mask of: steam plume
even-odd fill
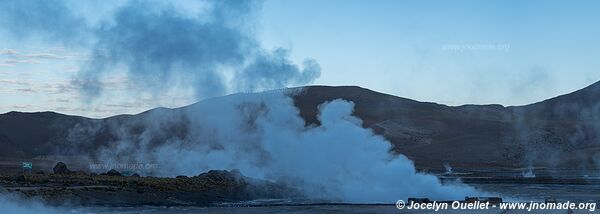
[[[4,21],[0,25],[12,39],[39,37],[61,44],[89,50],[91,58],[80,65],[80,69],[72,83],[80,86],[82,94],[89,99],[101,96],[105,86],[102,79],[112,75],[125,75],[130,89],[129,93],[145,92],[155,96],[160,96],[172,89],[193,90],[196,98],[204,98],[239,91],[253,91],[302,85],[310,83],[320,76],[320,66],[315,60],[307,59],[301,68],[288,59],[289,50],[278,48],[271,51],[262,47],[255,34],[255,14],[260,9],[262,1],[199,1],[193,4],[195,10],[183,10],[178,1],[127,1],[122,4],[115,4],[114,12],[93,22],[79,16],[68,1],[45,1],[26,0],[22,1],[5,1],[0,4],[5,9],[0,16]]]
[[[417,172],[412,162],[404,156],[389,154],[391,144],[380,136],[374,135],[371,130],[362,128],[362,121],[352,115],[354,103],[343,100],[336,100],[319,105],[319,119],[322,125],[314,127],[306,127],[289,97],[279,94],[265,94],[261,96],[252,94],[239,94],[202,103],[186,112],[186,117],[190,119],[192,134],[181,139],[171,139],[164,145],[152,148],[150,140],[152,135],[162,135],[158,129],[150,129],[141,134],[140,142],[120,141],[103,150],[101,160],[149,162],[156,162],[161,165],[154,173],[165,176],[186,175],[194,175],[209,169],[238,169],[245,175],[287,183],[301,190],[309,197],[348,202],[392,202],[410,197],[428,197],[436,199],[460,199],[467,195],[475,195],[478,190],[462,185],[442,185],[437,177]],[[164,119],[158,114],[150,120],[159,121]]]

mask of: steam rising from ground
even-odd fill
[[[291,99],[283,94],[239,94],[202,103],[185,112],[190,121],[191,135],[179,140],[173,139],[161,146],[149,147],[151,135],[161,135],[164,130],[151,128],[144,132],[137,143],[126,141],[115,142],[113,146],[102,151],[101,160],[149,162],[157,162],[159,166],[154,173],[165,176],[194,175],[209,169],[239,169],[244,175],[286,183],[299,189],[312,198],[317,198],[353,202],[392,202],[409,197],[427,197],[435,199],[460,199],[467,195],[475,195],[477,190],[463,185],[442,185],[437,177],[416,172],[413,163],[404,156],[389,154],[391,144],[380,136],[374,135],[371,130],[362,128],[362,122],[359,118],[352,116],[354,103],[339,99],[320,104],[318,119],[322,125],[306,127]],[[150,119],[159,125],[164,119],[157,114]]]
[[[536,176],[534,172],[533,173],[533,168],[529,167],[527,171],[522,173],[522,176],[525,178],[535,178]]]
[[[163,96],[170,93],[189,94],[195,98],[206,98],[241,91],[257,91],[309,84],[321,75],[321,67],[315,60],[308,58],[300,66],[289,60],[289,50],[282,48],[271,50],[263,48],[256,35],[256,15],[260,10],[262,1],[222,0],[174,1],[144,1],[130,0],[115,2],[87,2],[86,7],[77,1],[57,0],[42,1],[36,0],[23,0],[21,1],[0,1],[0,8],[4,8],[0,16],[0,36],[5,35],[18,42],[27,42],[31,39],[38,39],[66,46],[73,49],[85,50],[89,58],[82,62],[72,82],[80,91],[86,101],[91,101],[103,95],[106,88],[111,88],[110,77],[125,77],[129,96],[137,99],[142,95],[149,95],[153,98]],[[87,7],[92,7],[91,11],[95,16],[82,15]]]
[[[244,175],[288,183],[300,189],[313,198],[322,198],[352,202],[390,202],[409,197],[429,197],[433,199],[457,199],[477,193],[473,188],[458,185],[444,186],[435,176],[417,173],[412,162],[402,155],[395,156],[389,153],[390,143],[370,130],[362,128],[360,119],[352,116],[354,103],[342,100],[336,100],[320,105],[318,118],[321,125],[307,127],[289,97],[278,93],[258,95],[240,94],[199,104],[177,115],[163,114],[160,110],[147,114],[141,134],[132,134],[132,127],[113,127],[111,143],[95,155],[100,161],[116,163],[140,162],[160,164],[152,173],[165,176],[192,175],[211,169],[240,169]],[[220,95],[233,91],[251,91],[307,84],[319,77],[321,68],[315,60],[307,59],[300,67],[288,59],[288,49],[265,50],[259,43],[253,31],[253,15],[261,5],[255,1],[200,1],[198,7],[182,9],[177,2],[133,1],[114,3],[113,8],[94,21],[79,16],[68,1],[0,1],[1,8],[9,8],[0,15],[5,30],[16,38],[49,35],[46,39],[88,50],[91,58],[82,64],[72,84],[79,85],[84,98],[93,98],[101,95],[105,87],[102,79],[108,76],[124,73],[129,85],[127,96],[138,98],[136,93],[149,92],[157,99],[174,89],[192,90],[197,98]],[[181,123],[189,130],[183,134],[171,134],[181,129],[166,129],[167,124]],[[71,133],[68,137],[94,134],[94,128],[79,127],[90,133]],[[42,15],[22,18],[23,12]],[[5,23],[23,23],[23,25],[13,25]]]
[[[116,11],[112,18],[114,23],[100,25],[94,34],[98,39],[93,48],[92,60],[82,68],[76,81],[83,83],[86,94],[95,96],[99,94],[103,87],[100,83],[102,75],[111,72],[120,67],[126,70],[131,83],[156,95],[160,95],[178,85],[194,89],[195,95],[201,98],[226,94],[229,90],[238,91],[250,91],[265,89],[281,88],[290,85],[301,85],[309,83],[320,76],[320,67],[313,59],[307,59],[302,69],[288,59],[288,50],[278,49],[271,51],[263,49],[252,31],[253,14],[260,6],[260,1],[203,1],[206,7],[204,11],[190,14],[180,10],[171,4],[163,2],[131,1]],[[235,86],[228,89],[228,85]]]
[[[47,213],[52,214],[65,213],[65,211],[58,208],[50,207],[43,205],[41,202],[27,199],[20,198],[12,194],[0,193],[0,208],[2,209],[1,213],[16,214],[22,214]]]
[[[451,174],[453,173],[453,169],[450,164],[446,163],[444,165],[446,175],[447,174]]]

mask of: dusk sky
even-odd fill
[[[406,98],[452,105],[496,103],[506,105],[524,105],[574,91],[600,80],[600,26],[599,1],[463,1],[269,0],[253,4],[252,9],[240,7],[244,15],[206,15],[212,10],[202,1],[147,1],[155,4],[126,1],[47,1],[43,4],[30,4],[19,1],[3,1],[0,5],[0,113],[11,111],[49,111],[93,117],[103,117],[126,113],[137,113],[156,107],[181,107],[209,97],[241,92],[307,85],[354,85]],[[240,47],[252,46],[250,58],[228,53],[229,39],[216,38],[224,43],[217,47],[201,33],[211,34],[215,29],[231,32],[232,41],[240,41]],[[172,35],[157,35],[153,38],[138,38],[126,26],[141,27],[150,32],[155,26],[143,25],[148,18],[172,28]],[[274,60],[290,72],[284,79],[275,72],[247,72],[238,78],[236,69],[255,70]],[[159,54],[143,55],[126,60],[117,57],[138,54],[127,47],[133,40],[135,51],[157,50]],[[223,83],[213,87],[204,87],[215,79]],[[166,75],[161,69],[172,69],[176,75]],[[275,77],[265,79],[262,74]],[[206,66],[211,72],[202,71]]]

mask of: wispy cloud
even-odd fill
[[[27,80],[9,79],[0,79],[0,86],[5,85],[3,86],[11,85],[11,87],[5,87],[2,93],[11,93],[15,94],[28,93],[41,93],[49,95],[49,96],[56,95],[66,96],[70,97],[77,94],[81,89],[82,85],[76,82],[70,81],[59,81],[48,83],[39,83],[31,82]],[[114,79],[104,80],[100,83],[106,87],[107,91],[124,90],[130,90],[131,86],[127,84],[125,79],[113,78]],[[49,102],[66,103],[71,101],[68,99],[53,99]],[[83,98],[75,97],[72,99],[81,99]]]
[[[43,59],[65,59],[68,57],[50,53],[32,53],[34,54],[29,54],[21,56],[24,58],[28,58]]]
[[[25,81],[21,80],[5,79],[0,79],[0,83],[3,84],[10,84],[15,85],[26,86],[30,85],[30,82]]]
[[[4,50],[0,50],[0,55],[16,55],[18,52],[16,50],[8,49],[2,49]]]
[[[126,103],[107,104],[105,106],[110,108],[125,109],[139,109],[145,107],[149,106],[148,105],[147,103],[137,102],[128,102]]]
[[[77,86],[64,83],[54,83],[50,84],[44,84],[43,88],[44,88],[47,93],[54,94],[58,94],[69,93],[74,91],[79,90],[79,86],[78,88]]]
[[[37,91],[37,90],[30,88],[20,88],[15,90],[19,92],[30,93],[36,93]]]
[[[68,103],[71,101],[69,99],[65,99],[57,98],[59,99],[54,99],[55,102],[64,103]]]
[[[8,64],[13,65],[13,66],[17,64],[41,64],[42,62],[36,60],[24,59],[8,59],[3,61],[5,62],[3,63]]]
[[[26,109],[31,109],[36,107],[32,105],[12,105],[8,107],[11,109],[17,109],[21,110]]]
[[[0,50],[0,58],[1,62],[0,66],[10,67],[12,66],[16,66],[20,64],[42,64],[54,60],[70,60],[79,61],[84,60],[90,56],[86,54],[76,53],[70,53],[63,50],[57,49],[51,49],[40,51],[35,51],[31,52],[25,51],[20,51],[9,49]]]

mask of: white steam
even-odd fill
[[[533,173],[533,169],[532,167],[528,167],[528,170],[522,173],[522,176],[525,178],[535,178],[536,176],[534,172]]]
[[[444,163],[445,173],[447,174],[451,174],[453,173],[453,169],[450,164],[446,163]]]
[[[107,161],[118,157],[139,162],[155,162],[160,165],[155,173],[163,176],[194,175],[209,169],[239,169],[244,175],[287,183],[299,189],[311,198],[350,202],[392,202],[410,197],[428,197],[434,199],[461,199],[468,195],[476,195],[477,190],[461,184],[443,185],[436,176],[416,172],[413,162],[402,155],[393,155],[389,153],[391,146],[383,137],[374,135],[372,131],[362,127],[362,121],[352,115],[355,103],[337,99],[320,105],[318,118],[320,122],[319,126],[306,126],[291,98],[281,94],[272,93],[259,95],[243,94],[234,95],[201,103],[195,106],[186,113],[190,121],[192,136],[187,136],[185,140],[172,140],[157,148],[141,147],[132,152],[122,148],[134,148],[125,141],[120,142],[117,151],[113,148],[104,150],[103,160]],[[152,129],[142,135],[160,134],[160,129]],[[156,117],[151,120],[157,123],[165,119]],[[142,141],[140,145],[148,145]]]
[[[1,213],[14,214],[34,214],[43,213],[54,214],[65,213],[65,211],[58,208],[46,206],[41,203],[42,202],[32,200],[24,199],[15,195],[3,193],[0,196],[0,203]]]

